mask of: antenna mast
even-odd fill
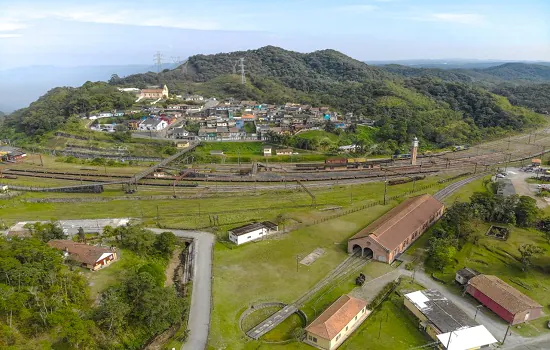
[[[158,52],[154,55],[154,61],[157,66],[157,73],[160,73],[162,65],[162,61],[163,57],[160,51],[156,51]]]
[[[244,58],[240,58],[239,61],[240,59],[241,75],[241,83],[244,85],[246,83],[245,70],[244,62]]]

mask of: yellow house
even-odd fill
[[[366,301],[352,297],[348,295],[343,295],[330,306],[318,317],[305,328],[306,332],[306,336],[305,343],[311,345],[320,349],[329,350],[335,349],[341,345],[353,331],[357,329],[362,322],[366,319],[370,312],[366,307],[367,305]]]
[[[177,143],[177,148],[186,148],[190,146],[190,145],[189,141],[180,141],[178,142]]]
[[[157,99],[161,98],[168,99],[169,95],[169,91],[167,86],[165,84],[162,89],[142,89],[140,92],[140,96],[141,98],[150,99]]]

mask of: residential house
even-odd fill
[[[188,101],[199,102],[204,100],[204,97],[199,95],[190,95],[185,97],[185,101]]]
[[[406,294],[404,297],[404,305],[418,320],[419,328],[423,329],[438,345],[438,349],[457,350],[470,350],[479,349],[498,342],[487,329],[472,319],[462,310],[444,296],[437,290],[431,289],[429,290],[422,290]]]
[[[0,160],[2,161],[13,162],[19,161],[25,158],[27,155],[25,152],[20,149],[14,147],[8,146],[0,146]]]
[[[444,209],[444,205],[429,194],[419,195],[406,200],[379,218],[362,230],[348,240],[348,252],[352,253],[356,252],[362,255],[372,256],[375,260],[391,263],[402,253],[434,223],[443,215]]]
[[[129,130],[138,130],[139,126],[139,124],[142,122],[139,120],[130,120],[128,121],[127,122],[127,126]]]
[[[144,120],[139,124],[139,130],[146,131],[144,130],[151,131],[158,131],[162,130],[168,126],[168,124],[165,120],[158,118],[148,118]]]
[[[543,315],[541,305],[497,277],[492,275],[478,275],[471,278],[466,285],[466,292],[472,296],[508,323],[514,325],[539,318]]]
[[[270,157],[272,154],[272,147],[270,146],[264,146],[263,151],[264,158],[265,157]]]
[[[317,348],[325,350],[332,350],[338,348],[361,324],[368,316],[370,312],[367,308],[367,302],[363,300],[347,295],[343,295],[331,305],[305,328],[306,334],[304,342]]]
[[[265,237],[270,234],[278,231],[278,225],[272,222],[267,221],[263,222],[256,222],[252,223],[232,229],[228,231],[229,240],[238,245],[242,244],[259,239]]]
[[[177,139],[181,139],[189,137],[189,132],[182,127],[178,127],[173,129],[173,137]]]
[[[108,266],[113,262],[117,260],[117,252],[113,249],[90,245],[82,243],[78,243],[71,240],[52,240],[47,243],[51,247],[63,251],[66,258],[76,262],[89,269],[95,271]]]

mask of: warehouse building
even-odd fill
[[[404,304],[415,316],[419,322],[419,327],[425,331],[438,345],[438,349],[457,350],[464,350],[479,349],[498,342],[487,329],[472,319],[463,311],[439,292],[440,291],[432,289],[418,291],[406,294],[404,300]]]
[[[270,234],[278,231],[278,225],[272,222],[268,221],[262,222],[256,222],[252,223],[232,229],[228,231],[230,241],[238,245],[263,238]]]
[[[407,199],[384,215],[349,239],[348,244],[348,253],[360,252],[362,256],[370,256],[379,261],[391,263],[413,243],[417,239],[435,222],[443,215],[444,209],[444,205],[430,195],[426,194]]]
[[[542,316],[542,306],[527,296],[495,276],[489,275],[479,275],[470,279],[466,287],[466,292],[472,296],[504,320],[513,325],[536,319]]]

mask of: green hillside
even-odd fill
[[[507,63],[502,65],[476,70],[476,71],[491,75],[507,81],[516,80],[524,81],[545,82],[550,81],[550,66],[537,64],[517,63]]]

